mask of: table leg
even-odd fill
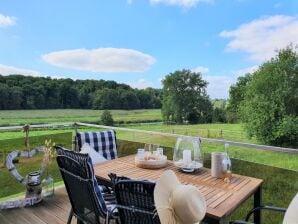
[[[261,186],[259,186],[257,190],[254,194],[254,208],[260,207],[262,202],[260,201],[262,201],[262,197]],[[254,214],[254,223],[257,224],[261,224],[261,210],[257,210]]]

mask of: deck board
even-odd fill
[[[17,208],[4,210],[0,211],[0,224],[63,224],[67,223],[68,218],[71,207],[66,191],[64,187],[61,187],[55,190],[55,195],[50,198],[46,198],[40,203],[31,207]],[[74,216],[73,218],[71,224],[75,224],[78,222]]]

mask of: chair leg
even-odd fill
[[[71,224],[72,219],[73,215],[73,211],[71,208],[71,211],[70,211],[68,219],[67,224]]]

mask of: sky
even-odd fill
[[[276,55],[277,50],[292,44],[298,44],[298,1],[293,0],[153,0],[44,0],[0,0],[0,75],[19,74],[37,76],[50,76],[54,78],[95,79],[114,80],[121,83],[125,83],[140,89],[148,87],[161,88],[163,78],[168,74],[176,70],[187,69],[202,73],[202,78],[208,81],[207,94],[213,99],[227,99],[230,85],[235,83],[238,77],[246,73],[257,70],[258,66]]]

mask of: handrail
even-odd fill
[[[62,123],[44,124],[30,125],[31,128],[36,128],[57,127],[64,127],[77,125],[80,126],[92,127],[108,129],[123,131],[126,131],[138,133],[144,133],[156,135],[160,135],[170,137],[187,137],[188,135],[179,134],[162,132],[143,130],[120,127],[119,127],[100,125],[86,123],[78,122],[64,122],[66,123]],[[223,144],[227,143],[234,146],[238,146],[242,147],[259,149],[264,150],[271,151],[284,152],[298,154],[298,149],[281,147],[255,144],[246,143],[240,142],[236,142],[228,140],[217,139],[200,137],[203,142],[216,143]],[[0,131],[7,130],[11,130],[20,129],[24,126],[9,126],[7,127],[0,127]]]
[[[63,123],[56,123],[46,124],[42,124],[30,125],[30,128],[40,128],[53,127],[70,126],[74,125],[76,123],[74,122],[67,122]],[[9,130],[14,130],[21,129],[24,127],[22,126],[3,126],[5,127],[0,127],[0,131]]]
[[[200,137],[201,140],[205,142],[216,143],[224,144],[227,143],[231,145],[249,148],[253,148],[265,150],[283,152],[293,153],[297,153],[298,155],[298,149],[272,146],[253,144],[247,143],[237,142],[226,140],[217,139],[207,138]],[[91,124],[79,122],[74,123],[81,126],[93,127],[109,129],[116,130],[127,131],[141,133],[160,135],[171,137],[187,137],[188,135],[177,134],[171,133],[160,132],[143,130],[133,129],[120,127],[116,127],[101,125]]]

